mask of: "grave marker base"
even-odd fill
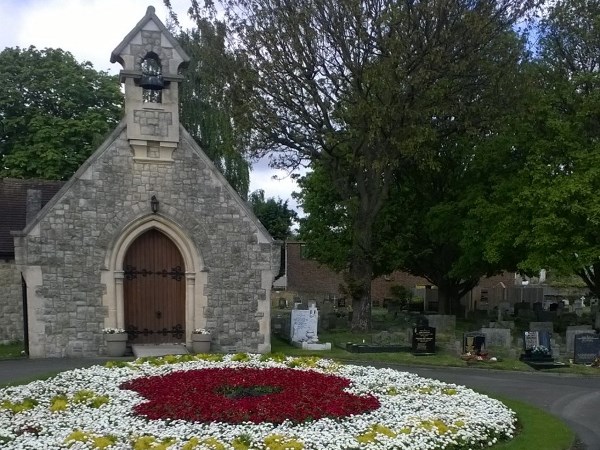
[[[560,362],[550,361],[540,361],[526,360],[522,360],[528,365],[536,370],[558,368],[569,367],[569,364],[564,363]]]
[[[347,343],[345,348],[348,352],[355,353],[376,353],[395,352],[406,351],[408,347],[399,345],[383,345],[361,344],[353,344],[355,343]]]

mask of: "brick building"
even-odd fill
[[[288,241],[286,245],[286,277],[285,290],[296,293],[301,296],[306,296],[315,298],[340,297],[344,296],[342,288],[344,282],[342,274],[338,273],[305,256],[303,250],[304,246],[302,242]],[[371,296],[374,305],[382,305],[385,298],[392,298],[391,287],[400,285],[412,290],[419,295],[433,302],[437,301],[437,290],[427,279],[402,272],[397,271],[387,276],[377,278],[373,280],[371,288]],[[464,302],[468,309],[475,309],[482,299],[487,300],[489,291],[515,286],[515,273],[504,273],[504,274],[487,278],[482,278],[478,286],[465,297]]]

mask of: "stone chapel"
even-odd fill
[[[27,224],[22,231],[13,231],[15,268],[22,276],[25,331],[30,357],[86,357],[104,354],[103,327],[118,327],[127,330],[129,343],[190,343],[192,330],[204,327],[212,332],[212,350],[223,352],[270,352],[270,291],[273,278],[279,268],[279,247],[251,211],[179,122],[178,87],[183,78],[179,72],[190,59],[149,6],[144,16],[112,53],[110,61],[122,64],[120,77],[125,93],[125,117],[109,137]]]

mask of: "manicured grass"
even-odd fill
[[[515,438],[508,442],[495,445],[493,450],[529,450],[533,449],[556,450],[569,450],[575,441],[575,434],[558,418],[528,404],[500,396],[494,395],[493,397],[500,400],[511,409],[516,412],[519,422],[519,432]],[[486,394],[491,397],[493,395]]]
[[[537,372],[533,368],[517,359],[503,358],[496,362],[487,361],[468,363],[459,358],[455,353],[447,351],[439,347],[435,355],[425,356],[414,356],[407,346],[406,351],[383,353],[352,353],[345,350],[345,342],[360,343],[364,341],[369,343],[372,336],[368,334],[352,333],[345,331],[319,333],[319,341],[324,342],[332,342],[332,351],[313,351],[303,350],[292,346],[287,341],[275,336],[271,339],[272,351],[293,355],[312,355],[347,361],[369,361],[386,362],[405,365],[449,367],[473,367],[487,369],[520,371],[525,372]],[[538,372],[567,373],[590,376],[600,376],[600,368],[595,368],[582,365],[572,365],[568,367],[541,370]]]
[[[24,347],[22,342],[12,342],[12,343],[0,345],[0,359],[9,359],[20,358],[26,356],[22,352],[24,351]]]

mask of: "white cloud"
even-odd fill
[[[151,0],[1,0],[2,11],[0,15],[0,48],[19,46],[25,48],[33,45],[39,48],[59,48],[72,53],[78,61],[90,61],[97,70],[104,70],[114,74],[118,73],[121,68],[120,64],[110,64],[110,56],[112,51],[145,14],[148,5],[155,6],[157,16],[166,24],[167,10],[161,0],[155,0],[152,5]],[[263,164],[258,164],[251,173],[251,190],[264,189],[266,197],[278,197],[289,200],[289,206],[296,208],[296,203],[291,197],[291,192],[297,190],[297,186],[290,177],[283,172],[270,169]],[[191,27],[191,22],[187,17],[187,10],[191,4],[191,0],[170,0],[183,28]],[[273,176],[282,179],[276,181]]]

